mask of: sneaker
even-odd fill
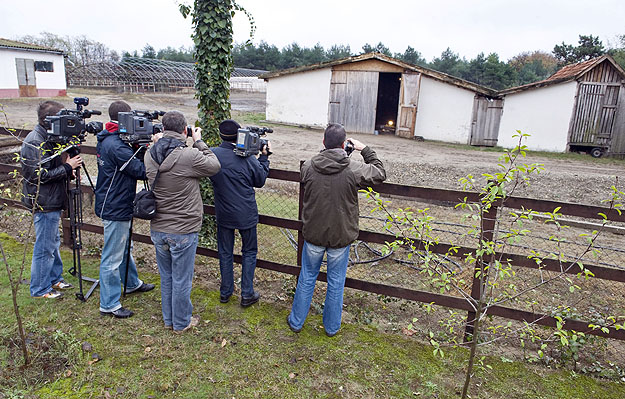
[[[64,290],[68,289],[73,288],[73,285],[64,281],[65,280],[60,280],[60,281],[53,285],[52,288],[56,290]]]
[[[132,317],[134,313],[130,310],[123,307],[120,307],[119,309],[110,312],[100,311],[101,315],[106,316],[112,316],[116,318],[127,318]]]
[[[192,316],[189,324],[184,329],[180,330],[174,330],[174,333],[179,334],[180,334],[198,325],[199,321],[199,317]]]
[[[220,293],[220,302],[223,303],[228,303],[231,297],[231,295],[221,295]]]
[[[51,291],[40,296],[33,296],[33,298],[37,298],[54,299],[58,299],[63,297],[63,293],[60,292],[55,290],[56,289],[52,289]]]

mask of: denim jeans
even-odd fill
[[[162,311],[165,326],[172,326],[175,331],[182,330],[190,324],[193,307],[190,299],[196,251],[198,243],[198,233],[181,234],[165,233],[151,230],[151,238],[156,250],[156,258],[160,275]]]
[[[328,248],[317,246],[305,241],[302,254],[302,266],[299,276],[291,312],[288,319],[291,326],[295,329],[301,329],[306,319],[310,306],[317,278],[324,255],[327,251],[327,289],[323,313],[323,324],[326,332],[331,335],[336,334],[340,328],[341,323],[344,287],[349,256],[350,245],[342,248]]]
[[[34,246],[31,267],[30,292],[31,296],[41,296],[52,291],[52,285],[62,280],[63,265],[61,260],[59,248],[60,244],[59,223],[61,216],[61,211],[54,211],[50,212],[35,212],[34,217],[34,222],[36,238]]]
[[[234,237],[234,230],[223,226],[218,225],[217,229],[218,249],[221,278],[220,294],[223,296],[228,296],[232,295],[234,288],[233,257]],[[242,258],[241,287],[241,298],[248,298],[254,295],[253,283],[256,264],[257,248],[257,231],[256,226],[249,229],[239,230],[242,240],[242,246],[241,250]]]
[[[126,269],[128,265],[128,274],[127,293],[132,292],[142,285],[143,282],[138,278],[138,273],[132,255],[127,262],[130,221],[115,221],[103,220],[104,234],[104,242],[102,250],[99,275],[100,283],[100,311],[107,312],[111,312],[117,310],[122,307],[120,300],[122,292],[122,287],[126,277]]]

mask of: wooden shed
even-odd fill
[[[514,131],[519,130],[532,135],[526,144],[529,149],[552,151],[586,151],[595,156],[607,155],[625,157],[625,71],[608,55],[565,66],[547,79],[542,81],[498,92],[506,100],[499,136],[500,145],[510,147],[516,145],[516,140],[510,138]]]
[[[324,127],[329,123],[340,123],[350,132],[359,133],[382,134],[386,133],[408,138],[419,136],[431,140],[493,146],[497,143],[497,134],[502,107],[502,101],[493,90],[434,70],[405,63],[399,60],[377,53],[359,55],[329,62],[268,73],[260,76],[267,81],[266,119],[270,121],[302,125]]]

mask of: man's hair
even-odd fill
[[[346,139],[346,133],[344,128],[342,125],[333,123],[329,124],[324,133],[324,143],[326,149],[341,148]]]
[[[44,102],[40,103],[37,110],[38,121],[41,126],[45,126],[45,118],[48,116],[52,116],[57,114],[60,110],[64,108],[62,104],[58,102],[49,100]]]
[[[187,125],[186,119],[182,113],[178,111],[170,111],[165,113],[165,114],[162,118],[162,122],[164,130],[168,130],[180,133],[184,132]]]
[[[108,110],[109,116],[112,121],[118,121],[118,116],[119,112],[130,112],[131,108],[129,104],[123,101],[119,100],[120,101],[115,101],[110,105]]]

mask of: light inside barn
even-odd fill
[[[394,125],[394,121],[393,120],[389,120],[387,123],[388,126],[392,126]]]

